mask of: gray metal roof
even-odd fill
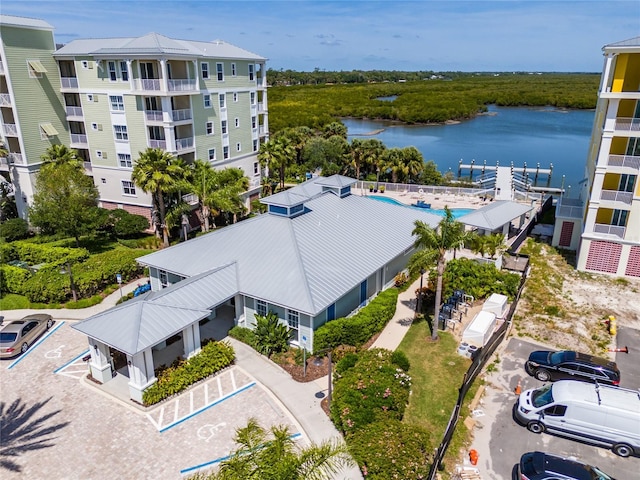
[[[637,50],[640,45],[640,36],[625,40],[605,45],[603,48],[604,51],[611,50],[624,50],[628,47],[633,50]]]
[[[218,40],[211,42],[205,42],[173,39],[156,33],[150,33],[140,37],[92,39],[80,39],[74,40],[65,45],[54,53],[55,57],[88,55],[104,57],[113,55],[135,57],[159,56],[168,57],[197,57],[206,58],[251,60],[262,61],[266,59],[234,45]]]
[[[289,218],[266,214],[249,219],[138,259],[140,263],[188,277],[192,277],[233,262],[237,264],[238,292],[311,315],[316,315],[394,258],[413,245],[414,239],[412,235],[415,220],[421,220],[433,227],[442,219],[438,215],[403,206],[390,204],[363,197],[351,195],[341,198],[331,192],[326,192],[305,202],[306,213],[295,218]],[[302,188],[312,191],[312,187],[307,183]]]
[[[357,183],[357,180],[352,178],[340,175],[333,175],[327,178],[322,178],[314,183],[318,184],[317,185],[330,187],[335,188],[342,188],[347,186],[351,186]]]
[[[296,191],[287,190],[261,199],[261,203],[268,205],[286,206],[287,207],[298,205],[303,203],[310,198],[306,195],[294,192]]]
[[[466,225],[472,226],[492,231],[502,227],[513,220],[530,211],[532,207],[528,205],[524,205],[513,201],[502,200],[500,201],[495,201],[479,209],[458,218],[458,220]]]
[[[6,15],[0,14],[0,25],[13,26],[26,28],[30,28],[52,30],[55,28],[48,23],[42,20],[33,18],[16,16]]]

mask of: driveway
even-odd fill
[[[637,478],[640,470],[640,457],[620,458],[609,450],[566,439],[545,433],[537,435],[517,424],[513,418],[512,409],[517,399],[514,391],[520,379],[523,390],[539,387],[543,383],[526,374],[523,365],[530,352],[539,349],[547,349],[544,345],[511,337],[497,355],[499,359],[497,371],[486,375],[487,387],[481,403],[477,408],[476,426],[474,430],[474,439],[471,447],[479,452],[478,466],[485,479],[511,479],[514,466],[525,452],[537,450],[563,456],[573,456],[584,462],[594,464],[618,480],[631,480]],[[636,361],[635,365],[624,363],[621,367],[622,386],[629,388],[635,382],[640,366]],[[636,343],[636,349],[640,348],[640,343]],[[630,352],[633,347],[629,344]]]

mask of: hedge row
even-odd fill
[[[31,265],[35,265],[45,263],[62,264],[67,262],[76,263],[85,260],[89,257],[89,252],[83,248],[72,248],[58,247],[28,242],[17,241],[10,243],[4,244],[0,246],[0,254],[4,262],[15,260],[21,260]]]
[[[30,275],[29,271],[23,268],[6,265],[0,265],[0,292],[5,293],[18,293]]]
[[[176,366],[169,367],[160,374],[157,382],[145,390],[143,394],[143,402],[146,406],[154,404],[187,388],[194,383],[211,375],[229,366],[235,360],[235,353],[231,345],[225,342],[212,341],[203,346],[200,352],[189,359],[181,362]]]
[[[352,317],[338,319],[330,321],[318,328],[314,334],[314,350],[318,351],[327,348],[342,345],[350,345],[358,347],[365,343],[374,335],[382,330],[395,313],[398,294],[397,288],[391,288],[382,292],[365,307]]]
[[[447,298],[452,295],[455,290],[463,290],[466,294],[471,295],[475,298],[485,298],[494,293],[506,295],[511,300],[515,297],[520,283],[521,277],[517,274],[497,269],[493,263],[480,263],[466,257],[448,261],[443,278],[443,298]]]

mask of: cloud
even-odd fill
[[[333,34],[318,34],[314,36],[322,41],[318,42],[322,45],[329,46],[339,46],[343,43],[342,40],[337,39]]]
[[[394,33],[393,38],[401,38],[403,37],[399,34],[395,34]]]

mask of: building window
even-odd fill
[[[224,63],[217,63],[216,66],[217,76],[217,80],[220,81],[224,81],[223,64]]]
[[[201,67],[202,77],[204,79],[209,79],[209,64],[207,63],[201,63]]]
[[[264,317],[265,316],[267,315],[267,303],[264,301],[260,300],[256,300],[256,314]]]
[[[219,96],[219,100],[220,108],[225,108],[226,106],[226,98],[225,94],[220,94]]]
[[[235,127],[238,128],[239,128],[240,125],[239,118],[236,117],[235,120]]]
[[[125,61],[120,61],[120,67],[121,77],[122,81],[128,81],[129,79],[128,69],[127,62]]]
[[[223,146],[223,157],[224,159],[228,159],[229,157],[229,147],[227,146]]]
[[[257,128],[257,120],[256,116],[252,116],[251,119],[252,130]]]
[[[203,96],[204,100],[204,108],[212,108],[211,102],[211,98],[209,94],[206,94]]]
[[[212,148],[208,150],[208,155],[209,161],[215,161],[216,159],[216,155],[215,148]]]
[[[290,329],[290,340],[297,342],[299,338],[299,312],[287,309],[287,322]]]
[[[161,288],[165,288],[169,286],[168,277],[168,275],[166,271],[162,270],[158,270],[159,278],[159,280]]]
[[[231,74],[232,76],[236,76],[237,72],[236,71],[236,63],[231,63]]]
[[[620,181],[618,191],[625,192],[634,192],[634,187],[636,176],[634,175],[622,174],[620,177]]]
[[[236,144],[236,151],[239,152],[241,151],[241,143],[239,142],[237,143]]]
[[[249,67],[249,80],[252,81],[254,80],[254,70],[255,66],[253,64],[249,64],[248,69]]]
[[[226,120],[222,120],[221,123],[221,130],[222,134],[226,134],[228,133],[227,128],[227,122]]]
[[[259,173],[259,162],[254,162],[253,168],[254,174],[254,175],[258,175]]]
[[[214,133],[214,131],[213,122],[209,121],[210,122],[206,122],[206,135],[213,135]]]
[[[121,125],[114,125],[115,140],[120,141],[128,141],[128,137],[127,126]]]
[[[255,139],[253,141],[253,151],[256,152],[258,151],[258,141],[259,140]]]
[[[124,109],[123,96],[111,96],[110,94],[109,98],[111,107],[111,111],[124,111]]]
[[[132,163],[131,156],[132,155],[128,154],[119,153],[118,156],[119,163],[120,167],[125,168],[132,168]]]
[[[233,95],[233,100],[234,102],[238,102],[238,93],[234,92]]]
[[[255,105],[256,103],[256,96],[255,92],[251,92],[250,95],[250,103],[251,105]]]
[[[136,196],[135,186],[133,182],[125,180],[122,180],[122,191],[124,195],[132,196]]]
[[[108,64],[108,68],[110,81],[116,81],[117,79],[116,66],[116,62],[114,61],[109,61]]]
[[[616,209],[613,213],[611,225],[617,226],[626,227],[628,215],[628,211],[626,210],[620,210]]]

